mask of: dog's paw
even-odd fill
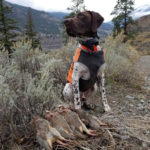
[[[76,110],[81,109],[81,105],[75,105],[75,109],[78,109]]]
[[[105,105],[104,108],[105,112],[111,112],[111,109],[109,105]]]
[[[94,110],[96,106],[93,104],[89,103],[87,101],[83,102],[83,103],[82,107],[87,110]]]

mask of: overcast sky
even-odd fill
[[[71,0],[7,0],[7,1],[21,5],[26,6],[32,7],[32,8],[40,10],[49,11],[67,11],[67,7],[71,6]],[[85,1],[85,5],[88,10],[93,10],[99,12],[105,19],[105,21],[109,21],[113,18],[112,17],[110,14],[112,11],[115,5],[117,0],[83,0]],[[135,0],[135,8],[139,7],[143,5],[150,5],[150,0]]]

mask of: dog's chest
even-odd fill
[[[86,80],[90,79],[90,73],[89,69],[85,66],[84,65],[85,69],[83,70],[86,70],[81,73],[81,77],[80,78],[84,80]],[[80,67],[80,66],[79,65],[79,67]]]
[[[81,74],[81,76],[79,80],[79,85],[80,91],[85,91],[94,85],[97,80],[97,73],[99,69],[104,63],[104,58],[103,51],[95,52],[91,52],[91,53],[89,52],[81,51],[80,54],[78,61],[81,64],[85,65],[88,69],[86,69],[87,71],[83,70],[85,71]]]
[[[86,70],[82,76],[82,79],[87,79],[89,78],[89,74],[90,72],[90,77],[93,76],[97,76],[97,72],[98,70],[104,62],[103,51],[95,52],[87,52],[82,50],[80,53],[80,55],[78,61],[79,62],[85,65],[88,69],[87,72]]]

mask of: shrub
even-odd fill
[[[127,83],[128,84],[131,86],[138,86],[140,85],[142,80],[142,76],[137,72],[134,69],[134,65],[139,57],[139,55],[135,49],[128,44],[130,43],[124,43],[123,40],[123,34],[119,34],[115,39],[111,36],[108,37],[105,42],[104,46],[105,58],[107,66],[105,72],[106,70],[106,74],[107,80],[114,83],[115,82]]]
[[[56,104],[62,103],[61,98],[62,97],[61,93],[64,85],[66,72],[66,66],[64,62],[60,59],[52,58],[50,54],[46,54],[38,49],[34,50],[30,49],[30,43],[18,42],[15,46],[15,50],[11,59],[8,56],[6,52],[0,52],[0,113],[0,120],[3,124],[0,128],[0,132],[2,136],[0,138],[0,149],[9,149],[8,146],[12,147],[14,143],[14,140],[17,141],[22,137],[28,136],[29,138],[32,133],[31,131],[30,124],[31,118],[37,115],[43,116],[45,110],[50,110],[54,108]]]

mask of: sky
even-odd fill
[[[49,11],[58,11],[67,12],[67,7],[71,6],[71,0],[6,0],[9,2],[25,6],[33,8],[38,10]],[[115,5],[117,0],[84,0],[86,8],[86,9],[95,11],[100,13],[105,19],[105,21],[109,21],[111,20],[113,16],[110,15]],[[133,7],[137,8],[143,5],[150,5],[150,0],[135,0],[135,6]]]

